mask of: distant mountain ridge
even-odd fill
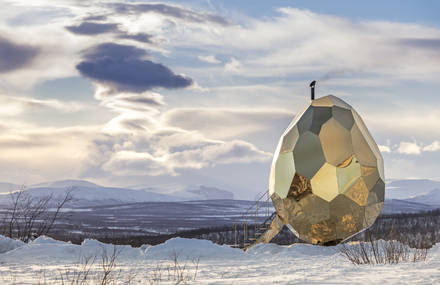
[[[233,193],[225,190],[220,189],[213,187],[207,187],[202,185],[195,189],[187,189],[186,192],[194,194],[197,197],[203,198],[205,200],[212,200],[212,197],[216,197],[216,199],[234,199],[234,197]]]
[[[55,188],[74,187],[85,187],[94,188],[103,187],[101,186],[96,184],[85,180],[79,180],[69,179],[67,180],[63,180],[47,182],[35,184],[31,185],[29,188]]]
[[[408,213],[416,213],[418,212],[434,210],[440,207],[440,206],[436,205],[432,205],[404,200],[392,199],[387,199],[386,201],[385,199],[384,207],[381,213],[384,214]]]
[[[394,180],[386,183],[386,190],[385,194],[386,199],[402,199],[400,200],[410,199],[419,196],[425,195],[429,193],[435,189],[440,189],[440,181],[431,180],[427,179],[406,179],[404,180]]]
[[[25,188],[28,193],[35,197],[39,197],[51,194],[55,197],[62,197],[66,190],[71,189],[74,199],[71,204],[72,207],[83,207],[120,204],[150,202],[176,202],[206,200],[234,200],[234,195],[232,192],[214,187],[210,187],[202,185],[188,187],[174,191],[157,187],[144,187],[137,189],[118,187],[106,187],[84,180],[61,180],[35,184]],[[426,179],[412,180],[394,180],[386,184],[386,199],[384,213],[416,212],[436,209],[440,207],[440,182]],[[8,192],[20,189],[22,186],[10,183],[0,183],[0,205],[5,205],[10,203]]]
[[[440,207],[440,189],[436,189],[438,188],[431,190],[429,193],[411,198],[407,199],[405,199],[405,201],[417,203],[421,203]]]
[[[17,184],[2,182],[0,182],[0,194],[3,193],[9,193],[9,192],[17,190],[21,188],[22,186]]]
[[[161,193],[161,188],[151,188],[138,190],[119,187],[106,187],[84,180],[60,180],[35,184],[25,188],[26,192],[35,197],[39,197],[48,195],[52,195],[56,198],[61,198],[67,191],[71,191],[72,195],[74,199],[71,204],[79,206],[108,205],[126,203],[149,202],[171,202],[197,200],[233,199],[233,193],[220,189],[214,187],[200,186],[174,192]],[[7,192],[0,193],[0,204],[5,204],[9,202],[8,192],[20,189],[19,185],[11,184],[11,185],[4,183],[5,187],[9,187]]]

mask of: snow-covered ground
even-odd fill
[[[176,270],[184,275],[188,284],[366,284],[440,284],[440,245],[436,245],[430,250],[426,261],[414,263],[408,262],[395,265],[355,266],[338,253],[338,247],[322,247],[300,244],[288,246],[280,246],[273,244],[261,244],[245,252],[225,246],[220,246],[204,240],[175,238],[156,246],[143,246],[139,249],[128,246],[116,246],[117,256],[116,267],[110,275],[118,284],[148,284],[176,284],[175,256],[180,267]],[[93,279],[102,276],[102,257],[104,251],[109,258],[114,249],[113,245],[104,244],[94,240],[87,240],[81,245],[74,245],[45,237],[41,237],[29,244],[25,244],[0,237],[0,284],[62,284],[61,277],[65,284],[71,284],[71,280],[89,268],[90,272],[88,278],[93,285]],[[96,257],[93,266],[88,267],[83,264],[88,257]],[[160,283],[155,283],[153,279],[162,279]]]

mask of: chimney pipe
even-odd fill
[[[315,88],[316,80],[312,80],[314,81],[310,82],[310,94],[311,92],[310,96],[313,102],[314,99],[315,101]]]
[[[310,83],[311,91],[311,100],[313,101],[315,98],[315,86],[316,82],[315,80]]]

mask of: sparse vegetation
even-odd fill
[[[394,240],[399,241],[413,248],[429,248],[436,243],[440,241],[440,210],[410,214],[398,214],[380,215],[374,225],[369,229],[368,233],[371,237],[366,237],[367,231],[361,233],[353,237],[348,241],[363,241],[376,240]],[[235,242],[235,234],[233,226],[228,225],[216,227],[203,228],[181,231],[171,234],[160,234],[152,235],[139,234],[135,235],[131,234],[123,234],[109,230],[106,232],[90,232],[84,229],[79,233],[73,233],[66,229],[58,229],[56,224],[48,235],[58,240],[66,241],[70,241],[75,244],[79,244],[87,238],[92,239],[96,239],[102,242],[123,245],[130,245],[135,247],[139,247],[144,244],[156,245],[164,242],[169,239],[177,237],[190,238],[196,238],[210,240],[215,243],[233,245]],[[303,242],[291,233],[289,229],[285,228],[270,242],[282,245],[286,245]],[[253,235],[254,226],[249,224],[247,228],[249,237]],[[237,234],[238,238],[242,240],[243,234],[243,228],[239,228]]]
[[[361,241],[342,244],[339,252],[355,265],[370,264],[372,265],[377,264],[396,264],[400,262],[406,262],[410,261],[414,262],[427,260],[428,248],[411,248],[407,245],[401,242],[392,240],[388,241],[380,240],[368,242]]]
[[[24,186],[20,190],[9,193],[10,201],[9,209],[5,211],[0,224],[0,233],[8,237],[27,242],[42,235],[46,235],[50,232],[59,216],[63,207],[70,201],[72,200],[71,189],[65,192],[63,197],[60,199],[55,199],[53,194],[35,197],[26,192]]]
[[[65,265],[63,269],[59,269],[58,277],[46,278],[47,271],[43,270],[33,279],[33,284],[50,285],[54,284],[69,285],[90,285],[137,284],[153,285],[168,284],[190,284],[196,282],[198,273],[200,258],[196,258],[184,261],[180,258],[178,253],[175,251],[170,255],[169,260],[151,267],[144,271],[138,269],[144,264],[140,263],[127,270],[127,268],[122,268],[117,262],[119,256],[122,251],[120,246],[113,246],[110,250],[106,247],[102,247],[101,253],[83,256],[78,260],[77,264]],[[12,274],[8,280],[14,284],[20,284],[15,282],[16,276]]]

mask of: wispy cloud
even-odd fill
[[[423,152],[433,152],[440,151],[440,141],[435,141],[428,145],[423,145],[416,142],[407,142],[403,141],[399,143],[399,144],[394,150],[395,153],[410,155],[419,155]],[[379,146],[381,147],[381,151],[386,150],[383,152],[394,152],[388,146]]]
[[[107,5],[114,9],[117,13],[128,14],[138,14],[147,13],[151,12],[178,19],[191,22],[202,23],[209,22],[221,25],[228,25],[231,23],[224,18],[218,15],[204,12],[198,12],[194,10],[174,5],[162,3],[135,3],[131,4],[127,3],[113,3]]]
[[[198,59],[202,61],[210,63],[215,64],[221,63],[221,61],[216,58],[216,57],[212,55],[208,55],[206,56],[198,56]]]
[[[436,151],[440,151],[440,141],[435,141],[429,145],[427,145],[423,147],[423,151],[433,152]]]
[[[10,116],[14,116],[19,115],[25,112],[29,112],[47,109],[57,110],[63,112],[69,113],[87,109],[88,107],[82,103],[76,102],[64,102],[59,100],[53,99],[49,99],[45,100],[26,97],[10,96],[0,95],[0,117]]]
[[[241,62],[236,59],[232,57],[229,62],[226,63],[224,67],[225,71],[236,73],[240,72],[242,68],[242,66]]]
[[[399,145],[398,149],[397,147],[397,152],[402,154],[417,155],[421,153],[422,149],[420,146],[415,143],[407,142],[401,142]]]
[[[391,150],[389,146],[383,145],[378,145],[379,149],[382,153],[391,153]]]

